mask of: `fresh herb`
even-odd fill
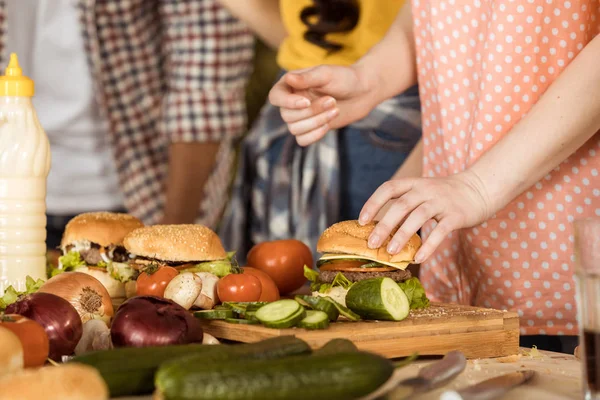
[[[18,292],[12,285],[7,287],[3,295],[0,299],[0,310],[4,310],[4,309],[18,300],[22,296],[33,293],[37,292],[41,286],[46,282],[42,279],[34,280],[32,277],[28,276],[26,278],[26,290],[23,292]]]
[[[430,302],[426,295],[425,291],[419,279],[415,277],[411,277],[411,278],[403,282],[397,283],[404,292],[408,298],[411,309],[420,309],[429,307]]]

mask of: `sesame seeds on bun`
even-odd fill
[[[124,238],[124,245],[128,252],[138,256],[166,261],[175,262],[209,261],[226,259],[227,255],[217,234],[210,229],[202,225],[180,224],[182,225],[157,225],[140,228],[133,231]]]
[[[124,237],[130,232],[143,226],[143,223],[135,217],[128,214],[121,213],[101,212],[94,212],[90,213],[84,213],[77,216],[70,220],[65,229],[61,244],[62,248],[78,241],[88,241],[106,247],[113,245],[122,245]]]
[[[326,229],[320,238],[317,244],[317,251],[321,253],[346,254],[368,257],[385,262],[395,263],[408,261],[412,261],[421,244],[421,238],[416,234],[411,237],[408,242],[398,254],[391,255],[387,252],[386,247],[390,240],[396,232],[395,229],[383,243],[381,247],[377,249],[372,249],[367,246],[368,239],[375,226],[375,222],[362,226],[355,220],[350,220],[337,223]]]

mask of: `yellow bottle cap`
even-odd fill
[[[17,55],[11,52],[9,64],[5,70],[5,75],[0,76],[0,96],[32,97],[34,94],[34,82],[29,77],[23,76],[21,68],[19,65]]]

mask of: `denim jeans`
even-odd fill
[[[391,177],[402,164],[409,154],[406,150],[406,138],[398,135],[398,137],[378,131],[366,131],[350,126],[340,130],[339,138],[340,152],[340,206],[340,220],[357,219],[364,204],[377,188]],[[281,153],[285,137],[274,142],[269,150],[268,155],[269,164],[273,165]]]

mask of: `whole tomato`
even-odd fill
[[[302,287],[307,281],[304,275],[303,268],[306,264],[309,268],[313,268],[313,259],[311,251],[302,241],[293,240],[280,240],[260,243],[254,246],[248,253],[248,265],[265,272],[273,279],[282,295],[290,293]]]
[[[221,302],[252,302],[259,301],[261,296],[262,288],[260,279],[258,277],[248,274],[241,273],[243,274],[229,274],[219,280],[217,284],[217,294]]]
[[[157,267],[151,266],[139,275],[137,282],[136,294],[139,296],[151,295],[153,296],[164,297],[165,288],[172,279],[179,274],[175,268],[167,266],[161,266]]]
[[[19,338],[23,346],[24,352],[24,365],[26,368],[31,367],[38,367],[44,365],[49,355],[49,339],[43,327],[37,322],[17,314],[6,314],[0,317],[0,326],[9,330],[16,334]]]
[[[273,280],[269,275],[262,271],[255,268],[249,267],[243,267],[242,269],[244,274],[249,274],[257,277],[261,281],[262,291],[260,297],[258,301],[271,302],[275,301],[280,299],[280,294],[277,286]]]

